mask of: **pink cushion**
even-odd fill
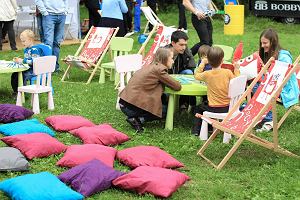
[[[84,144],[94,144],[111,145],[115,145],[120,144],[129,140],[130,138],[125,134],[116,130],[111,126],[108,124],[102,124],[102,125],[90,127],[81,127],[81,128],[70,131],[73,135],[78,137],[82,140]]]
[[[163,197],[166,198],[172,195],[173,191],[174,192],[190,178],[188,176],[180,172],[173,170],[156,167],[142,166],[135,169],[129,173],[117,178],[113,181],[113,185],[114,185],[123,189],[135,191],[140,194],[149,193],[159,197]]]
[[[79,128],[83,126],[88,126],[86,127],[93,126],[95,125],[92,122],[85,118],[81,116],[65,115],[55,115],[46,118],[45,121],[48,125],[52,126],[56,131],[60,131],[65,132],[63,131],[68,131]]]
[[[22,134],[14,136],[10,136],[2,138],[0,139],[8,145],[16,148],[20,150],[28,159],[45,157],[49,156],[53,154],[58,154],[66,150],[67,146],[63,144],[56,139],[44,133],[35,133],[31,134]]]
[[[171,155],[157,147],[153,146],[139,146],[135,147],[129,148],[119,151],[118,150],[117,157],[122,163],[132,168],[135,168],[141,166],[149,166],[167,168],[174,168],[183,167],[184,165],[171,156]]]
[[[86,144],[84,145],[73,145],[69,146],[65,154],[56,164],[63,167],[73,167],[78,165],[89,161],[95,159],[97,159],[101,161],[107,165],[111,167],[113,167],[114,160],[117,150],[111,147],[95,144]]]

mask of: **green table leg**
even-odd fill
[[[169,96],[168,105],[167,114],[166,118],[165,129],[169,130],[173,130],[173,121],[174,117],[175,101],[175,94],[170,94]]]
[[[22,72],[18,72],[18,87],[24,86],[23,85],[23,77]],[[23,93],[22,91],[22,101],[24,104],[25,100],[24,91]]]

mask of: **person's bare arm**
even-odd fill
[[[183,5],[184,5],[186,9],[190,11],[198,17],[198,19],[204,19],[205,17],[204,13],[199,11],[195,8],[194,7],[191,2],[190,0],[183,0]]]

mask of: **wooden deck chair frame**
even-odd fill
[[[299,112],[300,112],[300,107],[299,103],[296,105],[294,105],[289,108],[288,109],[282,117],[278,123],[278,129],[279,129],[285,120],[293,110],[295,110]],[[298,71],[297,75],[297,79],[299,82],[300,78],[300,65],[299,63],[296,67],[298,68],[296,70]],[[300,88],[300,85],[299,86]]]
[[[262,76],[262,75],[266,73],[269,67],[274,59],[271,58],[262,69],[256,78],[252,82],[240,99],[230,111],[226,117],[221,123],[217,121],[207,118],[206,120],[210,121],[215,129],[213,133],[200,149],[197,154],[200,156],[210,164],[217,169],[222,169],[223,167],[235,152],[245,139],[253,143],[274,151],[285,155],[300,158],[300,156],[286,150],[279,146],[278,135],[278,129],[276,109],[276,100],[282,89],[292,74],[296,71],[296,66],[300,59],[299,55],[292,68],[284,78],[282,82],[275,91],[272,92],[270,99],[253,119],[253,120],[247,127],[243,134],[237,132],[229,128],[224,127],[223,123],[231,119],[234,111],[239,108],[240,105],[249,94],[251,93],[254,86]],[[208,158],[204,154],[204,152],[220,131],[226,132],[233,135],[237,137],[238,139],[226,155],[219,164],[215,164]],[[271,107],[272,105],[273,121],[273,142],[268,141],[257,136],[253,134],[252,130],[266,111]]]
[[[150,22],[153,26],[153,30],[155,26],[157,29],[159,25],[165,25],[162,22],[154,12],[149,6],[145,6],[147,7],[141,7],[141,9],[145,16],[147,20],[147,22],[145,26],[144,32],[143,33],[145,34],[147,32],[149,25]]]
[[[98,59],[96,63],[96,64],[92,62],[82,60],[82,63],[86,64],[92,67],[89,69],[80,68],[83,69],[85,71],[89,72],[91,75],[90,75],[88,80],[85,84],[89,84],[94,76],[98,69],[100,69],[100,65],[104,57],[108,50],[110,45],[111,39],[115,37],[119,29],[118,27],[113,29],[115,30],[114,31],[110,39],[107,44],[102,53]],[[83,49],[90,35],[93,30],[94,26],[92,26],[79,47],[74,56],[74,57],[78,57]],[[63,82],[68,82],[64,80],[67,78],[65,77],[69,76],[69,72],[71,68],[72,67],[73,67],[71,63],[66,62],[66,60],[62,60],[68,64],[68,66],[61,80]]]

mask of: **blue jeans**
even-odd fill
[[[140,32],[140,21],[141,9],[140,11],[141,4],[141,0],[137,0],[136,3],[136,4],[134,8],[134,32]]]
[[[66,18],[66,15],[48,15],[42,17],[42,25],[44,36],[44,43],[52,47],[52,54],[56,56],[57,58],[55,71],[59,70],[59,62],[58,64],[60,49],[60,44],[63,40],[64,36],[64,26]]]
[[[190,69],[186,69],[180,72],[178,73],[180,74],[191,75],[195,74],[192,72],[194,71]]]
[[[263,120],[263,122],[266,122],[273,121],[272,111],[270,110],[267,114]],[[261,83],[256,83],[253,88],[252,91],[254,94],[258,88],[260,84]]]

